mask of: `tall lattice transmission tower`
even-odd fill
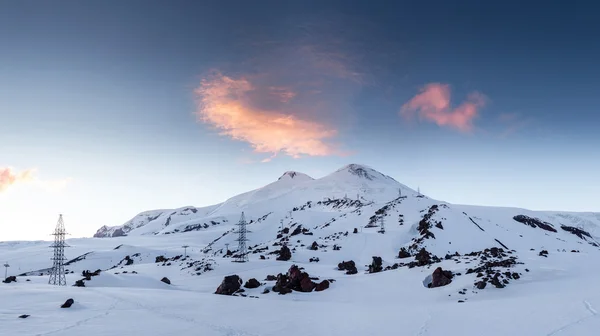
[[[386,215],[382,215],[380,218],[380,230],[379,228],[378,233],[380,233],[384,234],[385,233],[384,216]]]
[[[251,232],[247,230],[247,224],[244,213],[242,211],[241,217],[237,225],[239,227],[237,232],[239,237],[235,240],[238,242],[238,252],[234,261],[237,262],[248,262],[248,255],[246,242],[248,241],[246,234]]]
[[[60,214],[56,227],[53,234],[54,236],[54,243],[49,247],[53,247],[53,266],[50,274],[49,283],[50,285],[66,286],[66,280],[64,266],[65,257],[64,252],[65,247],[69,247],[65,242],[66,233],[62,214]]]

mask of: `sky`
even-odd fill
[[[48,239],[61,212],[73,237],[90,236],[102,225],[120,225],[143,210],[210,205],[274,181],[286,170],[300,171],[318,179],[349,163],[366,164],[433,198],[453,203],[520,207],[537,210],[600,211],[599,111],[600,45],[597,5],[589,2],[457,1],[180,1],[69,1],[0,0],[0,240]]]

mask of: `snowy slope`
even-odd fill
[[[46,285],[51,253],[48,242],[0,242],[0,259],[11,263],[10,274],[17,275],[18,283],[0,284],[0,300],[7,303],[0,308],[0,325],[9,327],[10,335],[93,335],[120,334],[130,329],[153,335],[399,335],[438,335],[448,333],[459,335],[596,335],[600,322],[596,310],[600,305],[600,295],[594,285],[600,274],[592,265],[600,256],[599,240],[600,213],[537,212],[523,209],[456,205],[431,199],[366,166],[349,165],[318,180],[297,172],[286,172],[273,183],[209,207],[144,212],[120,227],[103,227],[95,236],[112,238],[69,239],[67,281],[70,286],[82,278],[83,270],[102,271],[85,283],[85,287],[54,288]],[[303,267],[313,278],[334,280],[328,290],[278,295],[272,291],[275,282],[265,280],[268,275],[285,274],[293,264]],[[245,297],[232,297],[213,294],[225,275],[237,274],[245,281],[254,277],[262,283],[258,289],[246,289]],[[235,230],[243,211],[248,223],[249,263],[233,263],[232,255],[238,254]],[[428,288],[436,267],[454,273],[451,282],[444,287]],[[358,274],[337,270],[340,262],[354,260]],[[56,307],[70,296],[77,302],[72,311],[64,312]],[[288,261],[276,260],[285,244],[292,252]],[[374,256],[382,258],[381,270],[369,270]],[[15,318],[18,314],[32,314],[26,321]],[[164,277],[171,279],[171,286],[159,281]],[[189,246],[185,257],[182,246]]]

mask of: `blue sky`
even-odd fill
[[[600,166],[598,122],[600,79],[597,9],[588,3],[543,4],[508,1],[500,3],[430,1],[426,3],[322,1],[260,1],[258,5],[242,1],[111,1],[97,2],[65,1],[45,2],[27,1],[2,2],[0,13],[0,177],[0,239],[46,239],[60,213],[64,213],[68,230],[75,236],[90,236],[100,225],[118,225],[143,210],[218,203],[234,195],[271,182],[287,170],[297,170],[319,178],[350,162],[366,164],[432,197],[450,202],[573,211],[600,211],[596,198],[600,190]]]

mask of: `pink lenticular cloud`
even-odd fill
[[[476,92],[470,94],[465,102],[455,108],[451,108],[450,103],[450,88],[448,84],[435,83],[431,83],[422,88],[420,92],[408,102],[402,106],[400,113],[406,118],[411,119],[416,113],[422,119],[433,122],[440,126],[454,128],[462,132],[470,132],[473,128],[473,120],[477,117],[479,109],[485,105],[485,96]]]
[[[341,155],[336,147],[326,142],[337,136],[337,130],[314,120],[298,117],[291,113],[286,103],[296,95],[292,90],[273,87],[265,88],[259,85],[255,85],[249,80],[243,77],[233,78],[218,73],[203,80],[201,84],[195,91],[198,104],[196,115],[199,120],[209,124],[221,130],[221,134],[251,144],[255,152],[271,154],[271,157],[262,161],[266,162],[280,152],[295,158],[299,158],[303,155],[316,156]],[[280,104],[269,108],[262,107],[260,103],[264,98],[262,92],[270,92],[280,98]]]
[[[8,167],[0,167],[0,192],[7,190],[11,186],[17,183],[32,181],[34,179],[33,175],[35,171],[31,169],[20,172],[15,172],[12,168]]]

